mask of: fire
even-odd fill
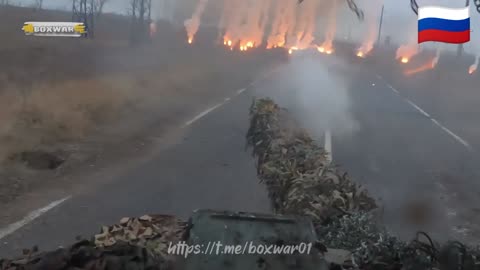
[[[438,62],[438,57],[435,57],[423,65],[417,68],[409,70],[405,72],[405,75],[410,75],[434,69]]]
[[[298,47],[294,46],[295,47],[291,47],[289,50],[289,54],[292,54],[294,50],[295,51],[298,50]]]
[[[151,22],[149,28],[149,32],[150,38],[152,38],[156,35],[157,31],[157,24],[155,22]]]
[[[473,74],[476,70],[476,66],[475,65],[471,65],[473,66],[470,66],[468,72],[470,73],[468,74]]]
[[[473,74],[477,69],[479,62],[480,58],[478,56],[477,58],[476,56],[475,61],[469,68],[469,74]]]
[[[397,50],[396,55],[396,59],[399,59],[401,63],[407,64],[405,63],[407,63],[411,60],[413,56],[417,55],[419,53],[419,49],[418,44],[415,44],[411,43],[413,44],[408,44],[400,46]]]
[[[193,40],[193,38],[191,37],[188,38],[188,43],[191,44],[192,44]]]
[[[358,51],[357,54],[358,57],[363,58],[365,56],[363,52],[362,51]]]
[[[333,53],[334,49],[333,50],[332,42],[328,41],[325,41],[321,46],[317,47],[317,49],[320,53],[331,54]]]

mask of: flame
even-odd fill
[[[419,67],[414,69],[408,70],[405,73],[405,75],[411,75],[422,72],[434,69],[436,66],[438,62],[438,58],[436,55],[435,57],[426,63]]]
[[[208,0],[200,0],[197,5],[191,18],[185,21],[184,24],[188,37],[188,42],[190,45],[193,41],[193,38],[196,34],[200,26],[200,20],[203,13],[206,7]]]
[[[400,59],[401,62],[404,63],[404,64],[409,62],[411,58],[417,54],[418,54],[419,50],[418,44],[408,44],[406,45],[401,45],[397,50],[396,55],[396,59]]]
[[[477,69],[479,62],[480,58],[478,56],[476,59],[475,57],[475,61],[469,68],[469,74],[471,74],[475,73],[475,72]]]
[[[357,54],[357,56],[361,58],[365,57],[364,53],[362,51],[358,51]]]
[[[149,26],[149,33],[151,38],[152,38],[156,35],[157,31],[157,24],[155,22],[151,22]]]
[[[321,46],[319,48],[318,46],[318,51],[322,53],[326,52],[325,51],[325,48]]]
[[[289,54],[292,54],[294,50],[295,51],[298,50],[298,47],[294,46],[289,49]]]
[[[472,66],[469,67],[469,72],[468,70],[469,74],[473,74],[476,70],[476,67]]]

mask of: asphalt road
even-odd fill
[[[187,122],[186,131],[176,143],[158,153],[155,157],[108,184],[90,193],[73,197],[2,239],[0,243],[0,257],[18,254],[20,249],[37,244],[44,250],[71,242],[78,235],[90,235],[98,231],[100,225],[114,223],[124,216],[135,216],[151,213],[175,214],[186,219],[193,209],[204,208],[267,212],[269,204],[264,187],[257,181],[253,159],[245,148],[245,135],[248,124],[248,110],[252,96],[271,96],[284,106],[289,107],[323,145],[327,134],[331,134],[333,160],[347,170],[352,177],[364,185],[385,203],[383,219],[392,230],[403,236],[411,236],[414,231],[424,228],[439,237],[453,237],[478,236],[475,204],[479,204],[478,187],[473,178],[477,173],[475,166],[479,160],[475,146],[480,145],[480,141],[474,141],[475,135],[458,132],[416,104],[412,97],[403,94],[415,87],[397,80],[394,86],[387,76],[365,68],[360,64],[346,64],[338,60],[307,57],[277,68],[270,75],[220,103]],[[461,142],[463,137],[469,137],[468,146]],[[475,125],[475,122],[462,122],[466,125]]]

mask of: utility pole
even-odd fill
[[[379,26],[378,38],[377,43],[380,43],[381,35],[382,26],[383,22],[384,6],[383,4],[382,7]]]

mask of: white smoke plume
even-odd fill
[[[203,14],[205,9],[208,2],[208,0],[199,0],[199,1],[193,14],[191,18],[187,20],[186,20],[184,24],[187,32],[189,43],[193,43],[193,39],[197,32],[199,28],[202,14]]]
[[[376,41],[378,37],[378,33],[380,18],[380,14],[383,2],[383,0],[374,0],[369,6],[368,10],[366,10],[367,33],[364,40],[362,44],[358,50],[360,52],[364,55],[368,54],[373,48]]]

